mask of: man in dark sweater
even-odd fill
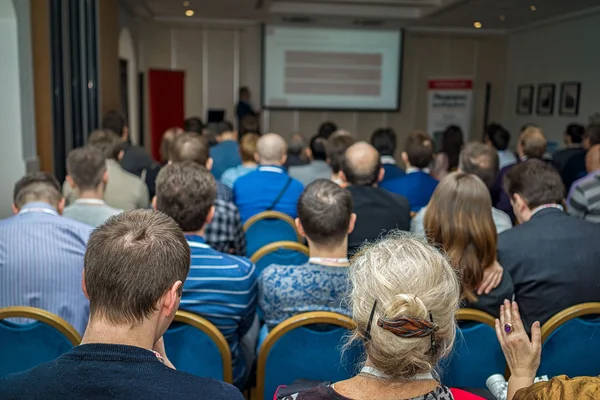
[[[53,361],[38,366],[26,371],[0,378],[0,398],[17,400],[58,399],[120,399],[127,400],[136,398],[153,399],[244,399],[236,388],[224,383],[176,371],[166,354],[162,336],[171,323],[180,303],[182,287],[190,267],[190,249],[182,232],[174,220],[164,214],[147,210],[137,210],[124,213],[111,218],[91,235],[85,255],[83,291],[90,302],[90,319],[81,344]]]

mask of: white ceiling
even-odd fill
[[[190,6],[185,8],[182,0],[120,0],[125,7],[138,16],[165,22],[197,22],[213,24],[247,24],[259,22],[308,24],[341,26],[360,25],[382,27],[404,27],[417,30],[436,30],[476,31],[472,25],[476,21],[483,23],[483,29],[477,31],[505,32],[568,16],[600,11],[600,0],[594,0],[189,0]],[[184,13],[187,8],[195,10],[194,17],[185,17]],[[532,11],[530,6],[535,6],[536,10]]]

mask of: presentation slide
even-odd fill
[[[267,25],[264,27],[263,50],[263,108],[270,108],[346,110],[395,110],[399,108],[400,70],[402,63],[402,31],[379,31],[342,29],[296,28]]]

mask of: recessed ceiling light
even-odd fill
[[[505,21],[506,19],[505,15],[500,15],[499,18],[501,21]]]
[[[189,7],[190,5],[190,1],[184,1],[183,4],[184,7]]]
[[[186,16],[191,17],[193,16],[195,12],[193,10],[189,9],[190,10],[186,10],[185,13]]]
[[[530,8],[531,11],[536,11],[537,9],[538,8],[534,5],[531,5]]]
[[[483,28],[482,27],[482,23],[478,21],[474,22],[473,26],[477,29]]]

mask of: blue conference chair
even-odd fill
[[[45,310],[32,307],[18,306],[20,307],[9,307],[0,309],[0,368],[0,377],[13,373],[23,371],[56,358],[70,350],[81,342],[81,336],[72,326],[60,317]],[[7,318],[25,318],[34,320],[34,322],[22,324],[10,322]]]
[[[302,238],[297,231],[293,219],[287,215],[276,211],[265,211],[250,218],[244,225],[244,230],[246,235],[247,249],[247,256],[250,257],[257,251],[264,246],[271,243],[279,241],[292,241],[302,243]]]
[[[345,338],[349,330],[355,329],[355,323],[348,317],[333,312],[310,312],[297,315],[283,322],[272,330],[264,342],[259,352],[257,368],[257,384],[255,400],[272,400],[277,388],[282,385],[288,385],[299,379],[334,382],[347,379],[355,375],[357,367],[363,357],[363,346],[353,346],[346,351],[342,352]]]
[[[267,267],[272,264],[285,265],[302,265],[309,261],[309,249],[304,245],[296,242],[288,241],[279,241],[267,245],[255,252],[251,259],[251,260],[256,266],[256,272],[257,276]]]
[[[233,383],[231,354],[227,341],[220,331],[209,321],[197,315],[183,311],[177,311],[173,323],[164,334],[165,350],[170,360],[178,370],[202,377],[209,377],[229,383]]]
[[[485,383],[488,377],[495,374],[504,374],[506,370],[506,362],[501,348],[496,336],[494,325],[494,317],[481,311],[472,309],[460,309],[457,314],[458,328],[454,348],[449,357],[440,363],[440,374],[443,384],[449,387],[462,388],[486,388]]]
[[[537,375],[541,376],[546,375],[550,378],[559,375],[565,374],[571,377],[584,376],[596,376],[600,374],[600,352],[596,351],[600,348],[600,303],[586,303],[570,307],[555,315],[542,326],[542,349],[541,362]]]

